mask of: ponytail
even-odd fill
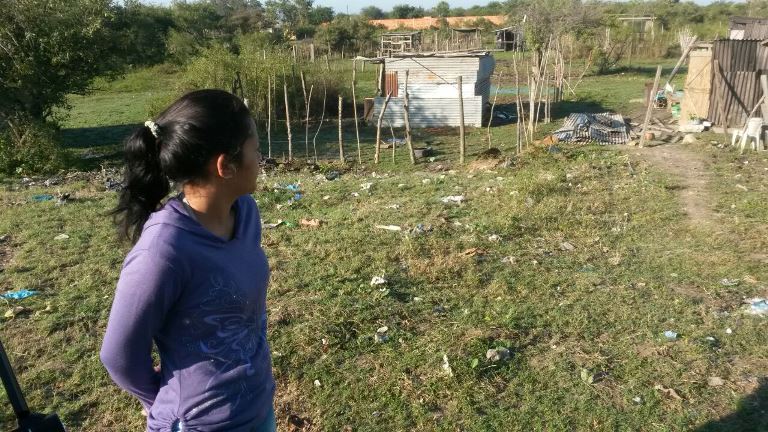
[[[163,199],[170,192],[170,184],[162,169],[160,157],[159,141],[155,136],[156,131],[149,126],[145,125],[136,130],[127,140],[125,146],[125,163],[123,187],[120,193],[117,206],[111,213],[115,219],[121,239],[136,243],[150,214],[155,211]]]
[[[242,145],[252,134],[253,121],[249,110],[241,100],[232,94],[224,91],[208,89],[195,91],[184,95],[159,114],[155,121],[148,121],[128,138],[125,145],[125,165],[123,186],[117,205],[111,214],[115,219],[120,236],[124,239],[136,243],[150,214],[158,209],[160,202],[170,193],[170,182],[179,185],[207,178],[207,164],[217,155],[224,154],[236,165],[242,162]]]

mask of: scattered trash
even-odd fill
[[[637,404],[642,404],[643,401],[641,397],[637,396],[633,398],[632,397],[632,401]]]
[[[722,378],[713,376],[707,379],[707,382],[710,387],[717,387],[721,386],[725,384],[725,382]]]
[[[568,242],[564,242],[560,244],[560,249],[563,251],[571,251],[575,250],[575,246]]]
[[[292,192],[298,192],[302,189],[301,188],[300,184],[296,183],[292,184],[289,184],[284,187],[284,189],[285,189]]]
[[[400,205],[398,204],[390,204],[392,205],[388,205],[384,208],[389,209],[395,209],[395,210],[400,208]]]
[[[22,290],[6,292],[5,294],[0,295],[2,297],[6,299],[10,299],[19,300],[32,296],[38,293],[37,291],[22,289]]]
[[[32,196],[32,200],[36,202],[42,202],[49,201],[54,199],[54,196],[49,194],[38,194],[40,195],[36,195]]]
[[[768,301],[763,298],[754,298],[747,301],[748,305],[749,305],[746,311],[747,313],[752,315],[763,316],[768,315]]]
[[[485,255],[486,252],[484,250],[477,248],[471,248],[462,252],[462,255],[472,257],[477,256],[481,256]]]
[[[669,388],[664,386],[660,384],[656,384],[654,387],[655,390],[657,390],[670,397],[677,400],[683,400],[683,399],[673,388]]]
[[[737,184],[736,187],[737,188],[746,192],[748,191],[748,188],[747,187],[740,184]]]
[[[56,236],[55,235],[54,240],[60,241],[63,240],[66,240],[70,238],[67,234],[60,234]]]
[[[370,190],[373,184],[374,183],[367,182],[369,183],[364,183],[359,186],[361,186],[361,190]]]
[[[426,225],[419,223],[421,224],[418,224],[409,231],[409,234],[414,237],[422,235],[432,231],[432,229],[433,229],[431,225]]]
[[[510,351],[506,348],[501,347],[493,349],[488,349],[486,353],[486,359],[492,362],[502,362],[508,360],[510,357]]]
[[[48,187],[56,185],[58,185],[61,183],[61,179],[59,178],[54,177],[44,181],[44,186]]]
[[[424,184],[429,184],[431,181],[431,179],[427,178],[428,179],[423,179],[422,182]]]
[[[60,193],[62,194],[58,194],[56,204],[57,206],[66,204],[70,198],[71,194],[69,193]]]
[[[383,343],[387,341],[388,339],[388,335],[386,334],[388,330],[388,327],[384,326],[377,329],[377,330],[374,337],[376,343]]]
[[[442,370],[443,368],[444,373],[450,377],[453,377],[453,372],[448,360],[447,355],[444,354],[443,357]]]
[[[675,332],[670,330],[668,330],[664,332],[664,336],[669,340],[677,340],[678,336],[678,333]]]
[[[502,258],[501,262],[503,263],[510,264],[515,264],[516,262],[516,258],[513,256],[507,256],[503,258]]]
[[[488,239],[489,241],[494,242],[498,242],[502,240],[502,238],[498,235],[494,234],[488,237]]]
[[[11,319],[18,315],[25,313],[31,312],[31,309],[21,306],[17,306],[10,309],[9,309],[5,312],[4,317],[8,319]]]
[[[276,228],[281,225],[285,223],[284,222],[283,220],[279,220],[275,223],[263,223],[263,228],[268,229],[272,229]]]
[[[589,114],[585,113],[575,113],[568,116],[565,120],[562,127],[552,134],[560,141],[570,142],[583,141],[589,141],[606,144],[625,144],[629,139],[629,129],[623,117],[614,113]]]
[[[376,286],[383,285],[387,283],[387,280],[382,277],[378,276],[374,276],[371,281],[370,284],[370,286]]]
[[[318,379],[314,380],[314,386],[317,387],[321,387],[321,383]]]
[[[405,184],[400,183],[402,184],[397,184],[399,185],[396,187],[401,188],[408,186]]]
[[[465,200],[465,199],[464,195],[459,195],[455,196],[450,196],[444,197],[440,200],[444,203],[451,203],[462,204]]]
[[[360,195],[360,194],[356,192],[352,192],[351,195],[353,197],[359,197]]]
[[[331,181],[338,179],[340,177],[340,173],[337,171],[329,171],[325,176],[326,180]]]
[[[398,231],[402,231],[402,227],[395,225],[376,225],[375,228],[380,229],[396,232]]]
[[[401,145],[405,145],[407,142],[407,140],[403,138],[390,138],[384,141],[387,142],[385,143],[392,145],[398,146]]]
[[[325,222],[319,219],[301,219],[299,224],[303,227],[314,228],[320,227]]]
[[[322,198],[323,200],[327,200],[331,198],[331,197],[327,195]]]
[[[430,156],[432,153],[432,149],[431,147],[427,147],[423,148],[421,147],[417,147],[419,148],[414,148],[414,154],[416,158],[422,158]]]
[[[113,191],[117,192],[122,190],[123,186],[122,182],[115,180],[111,178],[107,178],[105,181],[105,190],[109,191]]]
[[[730,287],[739,285],[740,281],[739,279],[731,279],[725,278],[720,281],[720,284],[723,286]]]
[[[727,328],[725,331],[726,334],[732,334],[733,332],[734,331],[730,328]]]

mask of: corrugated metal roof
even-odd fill
[[[553,133],[560,141],[571,142],[584,141],[589,142],[589,141],[606,144],[625,144],[629,139],[629,128],[621,115],[606,112],[598,114],[579,113],[571,114],[565,119],[562,127]]]

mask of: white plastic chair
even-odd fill
[[[736,143],[737,137],[741,137],[739,144],[741,150],[744,150],[748,141],[750,141],[750,149],[757,150],[763,150],[763,147],[761,143],[761,136],[764,123],[762,118],[758,117],[753,117],[748,119],[744,129],[738,130],[733,132],[731,145],[734,146]]]

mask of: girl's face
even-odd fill
[[[255,122],[251,119],[251,136],[244,142],[242,150],[242,157],[241,164],[237,168],[236,175],[232,177],[239,194],[249,194],[254,192],[256,188],[256,184],[260,169],[261,156],[259,148],[259,141]]]

